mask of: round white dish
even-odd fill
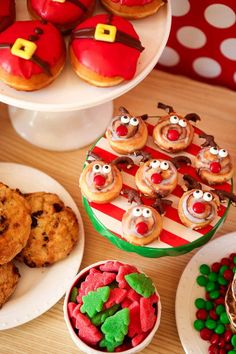
[[[84,232],[83,223],[78,209],[74,201],[68,192],[55,180],[46,174],[36,169],[23,165],[12,163],[8,163],[0,162],[0,181],[13,188],[18,188],[23,192],[30,192],[43,191],[55,193],[62,199],[65,204],[73,209],[78,219],[80,229],[79,234],[79,243],[69,256],[63,260],[47,268],[30,268],[25,265],[20,263],[16,263],[21,275],[20,280],[14,293],[7,303],[5,303],[0,311],[0,330],[12,328],[27,322],[41,315],[53,306],[63,295],[78,271],[82,260],[84,248]]]
[[[67,328],[72,339],[75,344],[83,353],[90,354],[99,354],[106,353],[102,350],[97,350],[93,348],[88,345],[77,336],[74,330],[69,317],[68,310],[68,304],[72,288],[78,283],[79,279],[84,277],[87,272],[92,268],[99,266],[107,262],[107,261],[111,261],[115,262],[117,260],[106,260],[104,261],[100,261],[96,263],[92,264],[85,268],[80,271],[75,278],[68,288],[65,296],[63,309],[64,311],[64,317],[66,324]],[[123,354],[134,354],[139,352],[147,347],[151,342],[160,325],[162,307],[161,303],[160,296],[156,288],[155,283],[154,285],[156,294],[158,298],[157,318],[153,328],[145,339],[135,347],[122,351]],[[137,266],[134,264],[122,262],[120,263]],[[145,274],[138,268],[138,272]],[[115,352],[110,352],[111,354],[115,354]]]
[[[140,57],[135,77],[131,80],[114,87],[106,88],[98,88],[83,81],[74,73],[68,59],[62,74],[49,86],[38,91],[30,92],[17,91],[7,86],[3,83],[0,83],[0,101],[21,108],[38,111],[55,112],[70,111],[88,108],[105,103],[125,93],[135,86],[144,79],[153,68],[157,62],[166,44],[169,35],[171,23],[171,12],[170,1],[167,5],[162,7],[158,13],[145,19],[132,22],[138,34],[145,49]],[[16,6],[17,20],[26,20],[30,19],[26,6],[26,0],[16,0]],[[106,11],[98,5],[97,9],[95,13],[104,12]]]
[[[183,272],[178,285],[176,296],[175,310],[176,316],[176,322],[179,335],[181,342],[186,354],[203,354],[208,353],[209,342],[202,340],[198,332],[194,329],[193,324],[194,320],[196,319],[195,314],[197,310],[194,304],[195,298],[204,297],[205,293],[204,288],[197,285],[196,278],[199,274],[199,266],[204,263],[209,265],[220,260],[221,258],[226,257],[231,253],[236,252],[236,232],[232,232],[216,239],[210,242],[199,250],[190,261]]]

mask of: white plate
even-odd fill
[[[209,265],[220,260],[222,258],[227,256],[236,251],[236,232],[234,232],[220,237],[210,242],[196,253],[190,261],[182,274],[177,290],[175,307],[177,328],[182,345],[187,354],[207,354],[210,343],[201,339],[198,331],[194,330],[193,323],[196,318],[195,314],[197,310],[194,304],[195,299],[201,297],[205,298],[205,288],[197,285],[196,278],[199,274],[199,266],[204,263]]]
[[[139,60],[135,77],[131,80],[123,83],[117,86],[106,88],[98,88],[83,81],[74,73],[68,60],[62,74],[49,86],[38,91],[30,92],[17,91],[0,82],[0,101],[21,108],[40,111],[57,112],[79,110],[105,103],[125,93],[135,86],[146,77],[156,64],[166,44],[169,35],[171,23],[171,9],[169,0],[167,5],[162,7],[158,13],[147,18],[132,22],[135,28],[145,49],[142,53]],[[17,20],[26,20],[30,18],[26,7],[26,0],[16,0],[17,10]],[[106,12],[98,4],[96,12]]]
[[[21,276],[21,278],[13,295],[0,311],[0,330],[12,328],[27,322],[37,317],[45,312],[53,306],[63,296],[79,269],[82,259],[84,248],[84,232],[82,220],[78,209],[70,194],[55,180],[39,170],[23,165],[12,163],[0,163],[0,181],[13,188],[18,188],[23,192],[30,192],[43,191],[55,193],[62,199],[65,204],[73,209],[78,219],[80,229],[79,234],[79,243],[70,255],[63,260],[47,268],[29,268],[23,264],[17,263]]]

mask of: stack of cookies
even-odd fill
[[[77,219],[73,211],[63,203],[57,195],[51,193],[39,192],[27,194],[23,194],[18,190],[12,189],[0,182],[0,307],[7,301],[14,291],[21,275],[13,262],[15,258],[30,267],[43,267],[48,266],[64,258],[70,254],[78,241],[79,228]]]

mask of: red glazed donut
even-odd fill
[[[157,12],[161,6],[165,4],[166,1],[162,0],[101,0],[102,5],[108,10],[114,14],[117,15],[121,16],[128,19],[139,19],[144,18],[153,14]]]
[[[63,68],[65,61],[66,54],[64,41],[60,33],[52,24],[48,24],[37,21],[17,21],[6,30],[0,34],[0,79],[10,86],[19,90],[30,91],[37,90],[48,85],[59,75]]]
[[[129,80],[133,78],[135,74],[138,59],[143,48],[140,42],[139,37],[135,31],[131,23],[121,17],[104,14],[100,14],[88,19],[76,27],[73,31],[70,46],[70,55],[72,66],[78,76],[94,85],[103,87],[116,85],[125,80]]]
[[[15,21],[15,0],[4,0],[0,1],[0,32],[1,32],[7,28],[9,26]]]
[[[27,0],[28,9],[32,16],[37,19],[41,19],[46,20],[50,22],[56,26],[62,33],[66,33],[75,27],[79,23],[91,15],[94,9],[95,5],[95,0],[67,0],[63,1],[55,0]]]

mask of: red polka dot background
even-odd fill
[[[175,74],[184,75],[212,84],[226,86],[232,89],[236,90],[236,0],[171,0],[173,17],[171,33],[166,47],[158,63],[158,68]]]

